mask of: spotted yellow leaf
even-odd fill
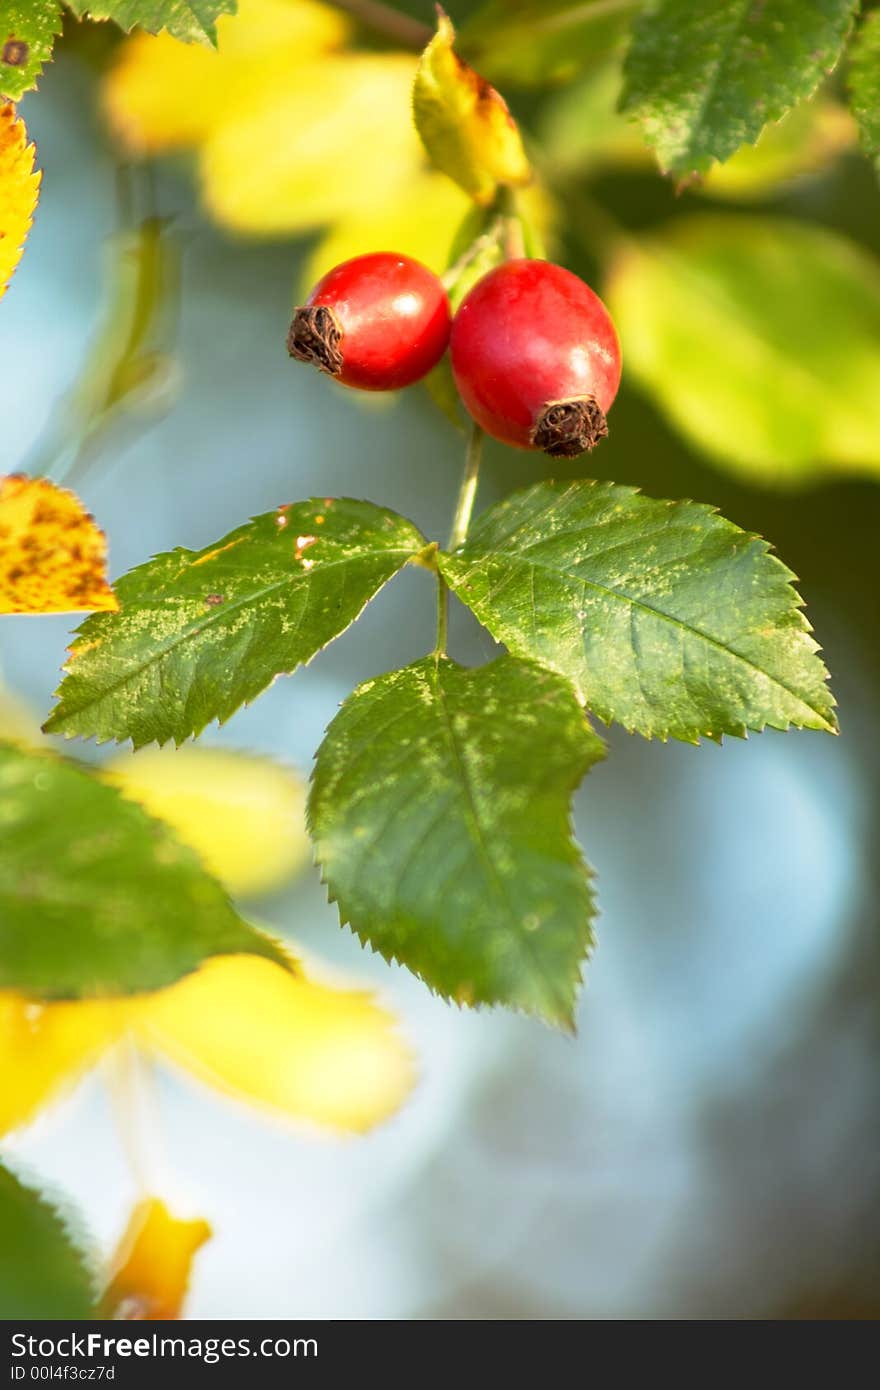
[[[20,475],[0,476],[0,614],[40,614],[86,610],[115,611],[119,604],[106,579],[106,538],[75,494],[44,479],[30,479]]]
[[[176,750],[149,748],[135,754],[123,754],[112,761],[106,773],[128,799],[138,801],[150,814],[168,822],[182,841],[197,851],[205,867],[218,878],[233,896],[252,896],[278,889],[310,860],[310,847],[305,825],[305,784],[295,773],[265,758],[221,749],[185,745]]]
[[[528,183],[532,175],[516,123],[499,93],[455,53],[455,33],[449,17],[439,9],[437,33],[425,49],[418,66],[413,89],[413,107],[416,126],[433,165],[455,181],[480,204],[490,203],[499,185],[518,186]]]
[[[10,103],[0,106],[0,299],[4,294],[10,279],[20,259],[36,206],[41,176],[39,171],[34,171],[35,146],[27,143],[24,122],[15,116],[15,108]]]
[[[114,1320],[171,1320],[180,1318],[188,1288],[195,1254],[212,1236],[211,1226],[202,1219],[187,1220],[174,1216],[160,1198],[148,1197],[136,1205],[115,1255],[109,1283],[100,1300],[98,1316]]]

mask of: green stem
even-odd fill
[[[456,508],[447,549],[453,551],[460,547],[466,539],[476,497],[483,446],[484,434],[479,425],[473,424],[468,441],[465,462]],[[437,639],[435,649],[436,655],[445,655],[447,647],[449,587],[442,575],[438,573]]]

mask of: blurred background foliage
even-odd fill
[[[665,497],[693,496],[772,540],[800,578],[841,702],[841,739],[767,735],[721,749],[649,745],[612,731],[613,756],[577,798],[578,833],[600,877],[600,941],[573,1044],[517,1017],[460,1014],[367,955],[338,926],[315,875],[287,862],[261,884],[235,878],[235,851],[224,852],[228,882],[246,909],[259,888],[261,919],[380,986],[403,1016],[423,1074],[414,1098],[391,1124],[355,1144],[300,1142],[282,1128],[258,1127],[160,1076],[166,1152],[154,1161],[169,1191],[214,1226],[189,1307],[194,1316],[481,1317],[864,1317],[878,1314],[878,1136],[877,755],[872,720],[880,676],[876,544],[880,514],[880,191],[842,102],[843,74],[703,181],[677,188],[659,176],[634,127],[616,113],[622,42],[635,5],[456,4],[462,51],[503,88],[541,176],[528,205],[553,254],[607,294],[622,327],[625,383],[590,471]],[[288,365],[283,345],[290,307],[319,272],[348,253],[395,247],[442,269],[468,202],[452,184],[426,168],[407,115],[415,55],[335,8],[299,0],[243,0],[238,18],[221,18],[219,52],[68,22],[57,59],[22,108],[46,174],[38,219],[0,320],[5,367],[4,465],[36,469],[57,458],[109,532],[113,575],[174,544],[202,545],[254,512],[312,493],[367,495],[444,535],[459,471],[460,439],[424,393],[366,403]],[[203,742],[218,755],[250,750],[306,772],[323,727],[355,682],[421,655],[434,601],[426,577],[413,572],[394,581],[348,637]],[[91,1081],[9,1142],[7,1155],[69,1189],[103,1250],[112,1248],[134,1194],[101,1091]],[[46,709],[66,638],[66,619],[6,620],[0,642],[10,731]],[[550,470],[548,460],[490,448],[479,507]],[[467,662],[487,660],[493,644],[457,611],[452,652]],[[143,753],[114,767],[151,796]],[[299,814],[280,781],[253,791]],[[557,477],[583,473],[576,461],[553,463]],[[397,7],[425,23],[427,5]]]

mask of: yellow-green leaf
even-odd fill
[[[489,204],[500,185],[521,186],[530,180],[530,168],[516,124],[500,94],[456,54],[454,47],[454,29],[448,17],[440,11],[437,32],[421,56],[413,89],[413,107],[416,125],[432,163],[461,186],[479,203]]]
[[[787,220],[703,215],[687,218],[621,254],[604,293],[618,324],[628,374],[649,392],[672,423],[697,447],[735,471],[765,482],[793,484],[836,471],[880,473],[880,395],[876,354],[880,340],[880,265],[867,252],[828,230]]]

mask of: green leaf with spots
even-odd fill
[[[0,15],[0,99],[16,101],[36,85],[44,65],[51,59],[55,38],[60,32],[62,24],[60,0],[4,0]]]
[[[841,471],[880,475],[880,398],[876,355],[880,338],[880,263],[870,253],[829,230],[789,220],[716,215],[686,217],[619,253],[603,293],[619,329],[627,372],[644,386],[681,433],[711,457],[755,481],[794,485]]]
[[[127,31],[137,26],[155,34],[164,29],[180,40],[206,42],[216,45],[216,21],[220,15],[235,13],[238,0],[95,0],[94,4],[84,0],[66,0],[67,5],[78,17],[96,20],[111,20]]]
[[[261,955],[287,967],[287,957],[270,939],[242,922],[218,883],[205,872],[196,854],[179,843],[171,830],[82,767],[51,754],[0,744],[0,989],[12,989],[44,998],[98,997],[151,990],[169,985],[211,956],[241,953]]]
[[[310,794],[309,819],[319,865],[342,920],[385,958],[405,964],[441,995],[465,1004],[501,1003],[534,1013],[569,1028],[582,965],[592,943],[589,873],[571,836],[570,794],[605,751],[564,680],[531,664],[507,657],[477,669],[465,669],[445,658],[429,658],[361,685],[341,708],[319,750]]]
[[[135,747],[198,735],[214,718],[225,722],[243,703],[253,701],[276,677],[305,663],[353,622],[379,588],[426,547],[426,540],[412,523],[371,503],[346,499],[311,499],[259,516],[201,552],[180,549],[158,556],[122,577],[114,587],[121,606],[110,624],[87,620],[78,630],[55,707],[45,727],[47,732],[133,741]]]
[[[41,1193],[26,1185],[4,1164],[0,1162],[0,1320],[88,1320],[93,1314],[94,1296],[89,1262],[66,1221]]]
[[[662,169],[682,177],[708,170],[714,160],[723,161],[745,143],[753,143],[768,122],[779,120],[795,103],[810,95],[838,62],[858,8],[858,0],[699,0],[660,0],[636,21],[626,64],[623,109],[637,116],[647,143],[655,149]]]
[[[850,60],[849,85],[852,109],[858,123],[863,145],[867,153],[871,156],[880,172],[880,11],[873,11],[866,16],[850,50]]]
[[[543,482],[512,496],[480,517],[463,549],[440,557],[441,570],[454,590],[495,637],[518,656],[531,658],[569,678],[590,710],[645,736],[673,737],[687,741],[789,725],[834,731],[836,726],[826,675],[786,567],[769,553],[768,543],[737,528],[704,505],[653,500],[630,488],[582,480],[574,483]]]

